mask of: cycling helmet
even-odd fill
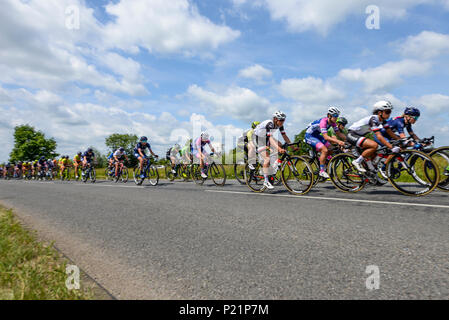
[[[142,136],[140,139],[141,142],[147,142],[148,140],[149,139],[145,136]]]
[[[344,117],[340,117],[337,119],[337,123],[343,124],[345,127],[348,123],[348,120]]]
[[[46,157],[42,156],[41,155],[40,160],[45,160],[45,158]]]
[[[125,150],[125,148],[124,147],[120,147],[119,150],[120,152],[124,152]]]
[[[412,107],[407,107],[404,112],[405,115],[409,115],[415,117],[419,117],[420,115],[420,110],[416,108]]]
[[[77,155],[81,156],[82,154],[82,152],[78,152]]]
[[[254,121],[251,126],[252,128],[253,129],[254,129],[261,123],[258,121]]]
[[[342,113],[341,112],[337,107],[329,107],[328,112],[328,114],[334,115],[337,114],[338,116]]]
[[[204,140],[208,140],[209,138],[210,137],[208,133],[204,132],[202,132],[201,135],[201,139]]]
[[[374,104],[373,108],[373,112],[383,111],[387,110],[391,110],[393,109],[393,105],[388,101],[378,101],[378,102]]]
[[[90,148],[86,151],[89,153],[93,152],[93,150],[94,149]]]
[[[286,118],[286,114],[281,111],[275,111],[277,112],[273,113],[273,118],[275,118],[279,120],[285,120]]]
[[[175,149],[179,150],[181,148],[179,144],[175,144],[174,147]]]

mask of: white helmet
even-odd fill
[[[175,149],[180,149],[181,148],[179,144],[176,143],[174,146]]]
[[[201,139],[206,140],[208,140],[210,136],[209,135],[208,133],[204,132],[202,132],[201,135]]]
[[[382,100],[375,103],[373,107],[373,112],[375,112],[387,110],[392,110],[393,108],[393,104],[392,106],[391,102]]]
[[[337,114],[338,116],[342,113],[341,112],[337,107],[329,107],[328,112],[328,114],[335,115],[333,114]]]
[[[275,111],[277,112],[273,113],[273,117],[279,120],[285,120],[286,118],[286,114],[281,111]]]

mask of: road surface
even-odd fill
[[[418,198],[403,196],[390,187],[368,187],[355,195],[339,192],[329,184],[321,184],[304,197],[290,195],[281,186],[271,193],[261,194],[251,193],[247,187],[232,182],[224,187],[216,187],[208,180],[203,187],[190,183],[161,181],[159,186],[136,186],[132,181],[124,184],[101,181],[94,183],[64,182],[8,181],[0,180],[0,203],[16,209],[16,213],[30,226],[55,243],[60,250],[118,299],[449,299],[449,193],[437,191],[425,197]],[[377,267],[379,271],[379,289],[369,290],[367,286],[376,275]]]

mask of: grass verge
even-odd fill
[[[12,210],[8,210],[0,206],[0,300],[84,300],[93,298],[92,289],[81,287],[81,290],[71,290],[67,289],[66,284],[67,276],[66,271],[67,261],[61,257],[52,244],[46,245],[38,241],[35,232],[26,230],[16,219],[13,214]]]

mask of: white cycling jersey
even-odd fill
[[[386,121],[382,122],[380,120],[378,116],[379,115],[371,115],[360,120],[351,125],[348,129],[348,131],[351,131],[359,135],[363,136],[371,131],[375,132],[380,130],[384,128],[386,129],[389,127]]]
[[[113,155],[114,156],[118,158],[120,158],[126,155],[126,151],[121,152],[119,149],[115,151]]]
[[[275,131],[280,130],[281,134],[285,134],[285,131],[283,126],[279,127],[275,127],[273,120],[266,120],[259,124],[254,130],[254,134],[259,137],[262,138],[269,138]]]

